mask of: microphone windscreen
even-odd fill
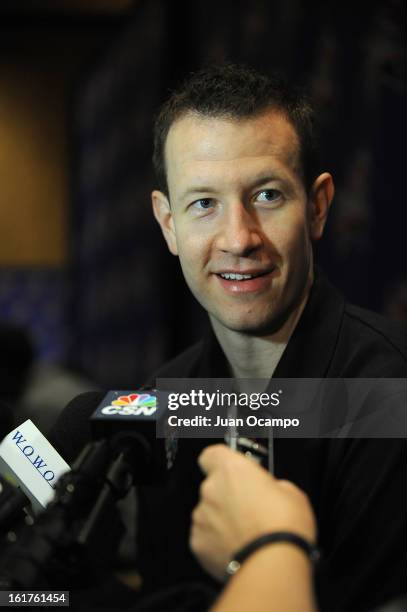
[[[91,416],[105,396],[105,392],[90,391],[82,394],[74,398],[65,408],[59,416],[50,431],[48,437],[49,441],[64,459],[66,462],[71,464],[76,458],[84,446],[92,440],[90,421]]]
[[[128,391],[109,391],[94,413],[91,418],[91,430],[95,439],[107,439],[113,452],[120,452],[125,449],[129,466],[133,474],[134,481],[139,484],[152,483],[162,481],[166,476],[170,466],[167,443],[163,436],[158,436],[157,429],[161,430],[160,424],[166,408],[166,398],[164,394],[159,400],[156,390],[139,389]]]

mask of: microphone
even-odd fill
[[[73,468],[59,480],[55,497],[44,512],[40,514],[33,526],[25,528],[15,546],[11,546],[4,561],[0,586],[30,588],[36,585],[55,584],[59,579],[61,563],[74,583],[82,580],[85,567],[88,574],[99,575],[99,569],[113,558],[123,529],[115,503],[126,494],[132,484],[155,481],[163,476],[167,465],[163,442],[156,439],[156,424],[162,414],[155,392],[142,390],[133,392],[111,391],[104,395],[93,392],[77,398],[65,409],[64,413],[54,427],[52,434],[53,442],[59,436],[59,443],[64,439],[69,453],[76,454],[72,440],[72,431],[67,435],[67,423],[81,429],[81,442],[92,432],[94,440],[85,446],[73,464]]]
[[[135,391],[109,391],[100,403],[91,417],[90,422],[92,435],[95,440],[106,439],[111,447],[116,453],[130,450],[130,464],[133,468],[133,478],[135,484],[144,484],[162,481],[170,465],[165,450],[164,440],[157,438],[157,426],[165,411],[165,403],[159,401],[156,391],[151,389],[147,390],[142,389]]]
[[[7,479],[0,475],[0,534],[12,528],[17,521],[23,519],[27,514],[26,507],[30,505],[30,500],[21,489],[11,484]]]
[[[79,451],[92,440],[106,440],[111,448],[118,453],[127,446],[131,446],[131,464],[135,472],[133,476],[135,484],[156,482],[162,480],[171,465],[175,446],[171,441],[157,438],[156,433],[157,424],[164,413],[165,405],[159,401],[155,390],[140,389],[133,391],[110,391],[106,393],[93,391],[82,394],[73,399],[62,412],[51,430],[49,436],[52,443],[66,461],[71,463],[77,456]]]
[[[126,494],[132,481],[125,460],[122,455],[113,460],[107,442],[103,440],[87,445],[73,464],[72,470],[67,472],[58,480],[55,497],[33,523],[27,523],[10,542],[0,561],[0,590],[59,587],[68,580],[71,586],[85,586],[88,578],[92,580],[102,576],[114,555],[123,532],[122,524],[116,508],[116,501]]]
[[[16,482],[30,500],[35,514],[45,508],[54,496],[55,485],[59,477],[64,473],[70,470],[69,466],[57,452],[34,424],[31,420],[27,420],[9,433],[0,444],[0,475],[10,482]]]
[[[90,391],[81,394],[72,399],[62,411],[48,433],[48,438],[50,442],[60,455],[70,464],[76,459],[79,453],[92,439],[92,435],[90,421],[91,416],[102,401],[106,394],[98,391]]]

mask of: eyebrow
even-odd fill
[[[257,176],[250,185],[250,189],[252,189],[273,181],[278,180],[283,180],[283,177],[278,172],[274,172],[268,171],[267,173]],[[216,193],[217,190],[212,187],[204,185],[196,185],[188,188],[181,194],[180,199],[183,199],[193,194],[202,193],[206,193],[211,194]]]
[[[209,187],[204,185],[200,186],[192,186],[188,188],[181,194],[180,199],[183,199],[193,194],[201,193],[205,192],[206,193],[215,193],[216,191],[213,187]]]
[[[260,186],[267,183],[278,180],[284,180],[284,176],[280,173],[277,171],[268,171],[268,172],[260,175],[256,178],[254,180],[251,185],[251,188],[259,187]]]

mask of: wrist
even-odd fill
[[[254,565],[267,565],[269,568],[281,564],[289,566],[291,568],[295,566],[308,573],[313,572],[313,564],[307,555],[298,547],[286,541],[283,541],[265,545],[253,552],[245,561],[242,565],[240,571],[244,568]]]
[[[318,561],[320,557],[320,553],[317,547],[312,543],[296,533],[285,531],[279,531],[265,534],[256,538],[234,553],[226,569],[226,576],[229,577],[235,574],[247,560],[254,555],[267,548],[269,550],[274,547],[287,556],[287,550],[288,555],[295,558],[302,555],[307,564],[311,566]]]

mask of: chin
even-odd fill
[[[287,317],[277,316],[264,319],[258,319],[226,320],[218,319],[221,324],[228,329],[245,335],[262,336],[272,334],[278,331],[284,323]]]
[[[260,336],[272,335],[279,331],[284,325],[293,313],[295,309],[291,303],[283,308],[282,304],[278,309],[269,310],[265,312],[250,313],[240,313],[240,315],[226,317],[224,316],[215,316],[219,323],[226,328],[232,331],[247,335]]]

